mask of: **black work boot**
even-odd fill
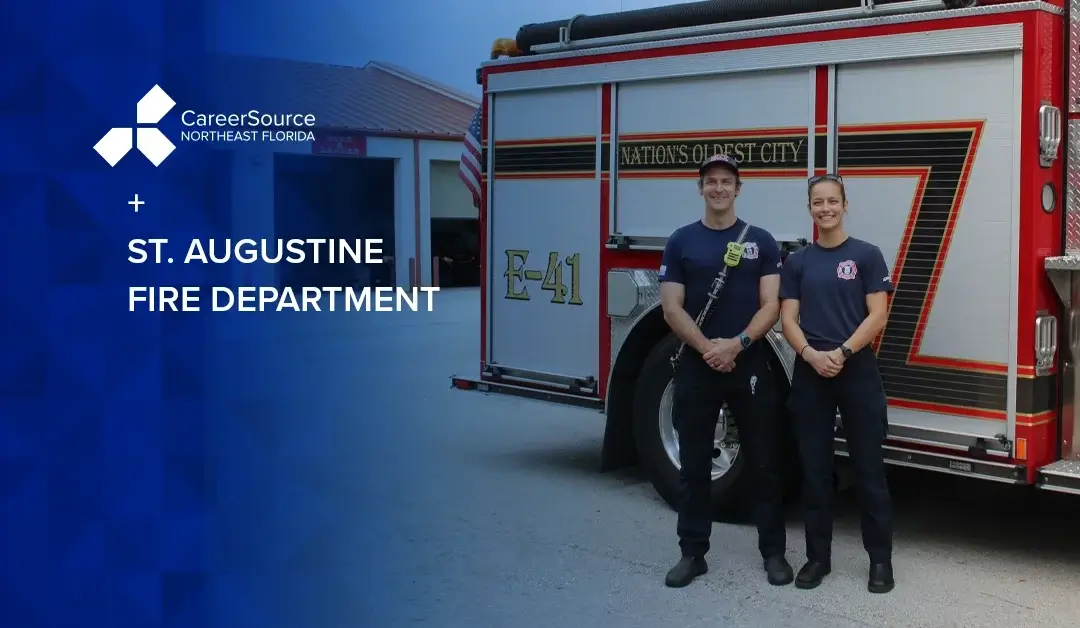
[[[795,580],[796,587],[802,589],[812,589],[820,585],[824,577],[828,575],[831,571],[831,565],[827,563],[815,561],[808,561],[800,570]]]
[[[684,587],[688,585],[697,577],[708,572],[708,568],[704,557],[694,557],[684,556],[680,560],[674,567],[670,569],[666,576],[665,582],[666,586],[675,588]]]
[[[879,563],[872,563],[869,570],[868,589],[871,593],[889,593],[894,587],[894,582],[892,565],[890,561]]]
[[[793,569],[783,555],[775,555],[764,560],[764,568],[767,574],[767,579],[770,584],[776,586],[781,586],[786,585],[792,582],[794,578]]]

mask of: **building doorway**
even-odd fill
[[[475,287],[480,285],[479,234],[478,209],[473,205],[471,193],[458,176],[459,163],[455,161],[434,161],[430,162],[430,189],[432,273],[433,279],[437,277],[440,288]]]
[[[275,232],[277,238],[382,239],[382,264],[321,263],[280,264],[278,270],[278,286],[367,287],[396,285],[393,260],[395,239],[394,220],[394,163],[393,159],[357,158],[279,153],[274,156]]]

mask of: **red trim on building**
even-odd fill
[[[422,225],[421,196],[421,171],[420,148],[420,139],[414,139],[412,143],[414,178],[413,176],[414,194],[414,240],[415,248],[414,257],[417,261],[411,287],[419,287],[423,285],[422,278],[422,261],[426,258],[422,254],[421,231]]]
[[[464,142],[464,134],[453,135],[430,133],[399,131],[379,131],[365,130],[360,132],[369,138],[373,137],[388,138],[396,138],[418,140],[432,140],[437,141],[460,142]]]

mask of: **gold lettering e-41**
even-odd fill
[[[506,270],[503,274],[507,281],[505,299],[531,301],[528,289],[528,282],[540,282],[540,289],[553,293],[550,303],[573,305],[582,305],[580,281],[580,253],[575,253],[562,258],[559,252],[548,252],[545,270],[526,268],[530,252],[525,250],[506,249],[505,253],[507,261]]]

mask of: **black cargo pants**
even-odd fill
[[[832,378],[821,377],[803,358],[796,359],[788,404],[793,416],[803,470],[803,492],[807,560],[830,564],[833,521],[835,422],[838,408],[840,413],[850,459],[856,472],[857,491],[861,509],[861,529],[864,547],[872,563],[886,562],[892,557],[893,517],[891,498],[885,475],[883,446],[887,430],[887,402],[875,355],[870,349],[864,349],[848,358],[839,374]]]
[[[720,411],[726,402],[737,427],[740,439],[739,457],[746,456],[746,469],[751,475],[750,495],[754,498],[754,514],[759,536],[759,549],[763,557],[783,554],[786,546],[782,504],[782,483],[778,472],[777,439],[779,432],[776,391],[765,348],[756,343],[737,356],[734,371],[724,373],[713,370],[697,352],[687,348],[674,375],[673,421],[679,437],[681,503],[679,507],[677,529],[683,556],[704,556],[709,550],[712,524],[711,476],[715,430]]]

